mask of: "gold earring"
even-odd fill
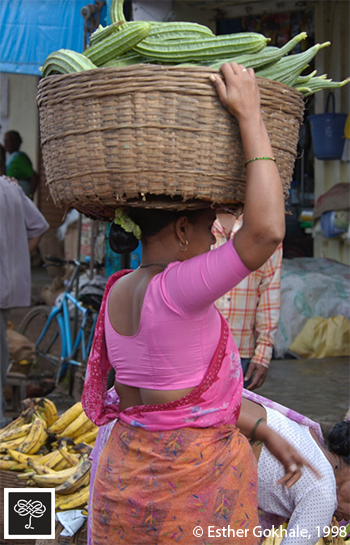
[[[188,241],[186,238],[185,245],[183,245],[182,241],[181,243],[181,239],[179,242],[180,248],[182,252],[184,252],[188,250]]]

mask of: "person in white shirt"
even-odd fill
[[[350,420],[344,420],[337,423],[330,431],[328,437],[328,449],[322,443],[322,438],[316,434],[314,429],[297,421],[299,415],[292,411],[294,420],[274,408],[268,406],[271,402],[267,399],[264,407],[264,398],[255,395],[255,399],[260,398],[260,403],[243,398],[242,409],[266,421],[267,425],[287,440],[318,471],[319,477],[308,468],[304,468],[302,477],[290,489],[276,484],[283,474],[283,468],[276,458],[261,444],[253,444],[253,451],[258,461],[258,502],[261,530],[275,528],[285,521],[290,520],[281,545],[315,545],[320,538],[324,536],[324,528],[330,527],[333,516],[339,521],[350,521]],[[304,530],[305,536],[301,535],[301,530]]]
[[[39,242],[41,236],[50,227],[45,219],[33,202],[26,196],[16,180],[0,176],[0,307],[0,429],[8,423],[2,412],[6,409],[6,403],[3,397],[3,389],[5,385],[7,372],[9,364],[9,358],[6,332],[10,309],[16,307],[29,306],[31,301],[31,281],[30,252],[34,250]]]

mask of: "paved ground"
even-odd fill
[[[348,358],[329,358],[321,360],[273,360],[265,383],[257,392],[262,395],[272,399],[320,422],[325,432],[349,410],[350,394],[350,367]],[[33,269],[32,278],[32,296],[35,301],[40,300],[40,293],[43,285],[50,284],[51,280],[44,269]],[[63,385],[49,395],[59,406],[62,410],[73,403],[72,399],[67,395],[67,386]],[[27,309],[14,309],[11,314],[10,319],[17,328]]]
[[[319,422],[325,432],[348,411],[350,399],[350,367],[348,358],[328,358],[320,360],[313,359],[305,360],[273,360],[270,365],[269,372],[264,384],[256,392],[295,410]]]

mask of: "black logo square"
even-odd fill
[[[31,488],[4,488],[4,539],[40,539],[55,539],[55,489]]]

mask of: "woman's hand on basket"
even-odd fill
[[[224,81],[219,75],[213,74],[209,76],[215,87],[219,97],[223,105],[239,122],[245,119],[254,119],[255,115],[260,117],[260,95],[254,71],[251,67],[247,69],[245,67],[234,62],[229,63],[224,63],[221,67],[221,71],[224,77]]]

